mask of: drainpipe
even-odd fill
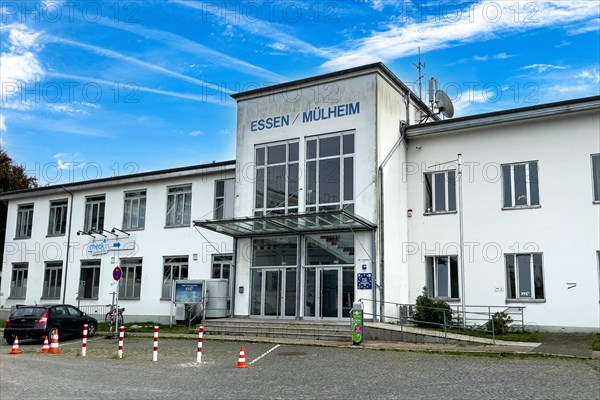
[[[230,318],[234,318],[235,303],[235,299],[237,291],[236,292],[236,287],[237,279],[236,281],[237,273],[237,249],[238,239],[234,237],[233,240],[233,250],[231,268],[232,270],[230,274],[233,280],[232,285],[232,290],[230,304]]]
[[[69,256],[70,250],[72,220],[73,204],[74,194],[63,186],[62,189],[66,192],[71,196],[71,200],[69,206],[69,218],[67,238],[67,244],[65,266],[65,272],[63,282],[63,295],[62,304],[65,304],[66,300],[67,279],[68,275]]]

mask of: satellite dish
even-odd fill
[[[445,92],[441,90],[437,90],[435,93],[435,101],[438,109],[444,116],[448,118],[452,118],[454,114],[454,108],[451,100]]]

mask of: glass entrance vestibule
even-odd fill
[[[300,317],[306,319],[345,319],[350,317],[350,310],[355,297],[354,278],[355,274],[354,245],[355,238],[353,233],[329,233],[313,235],[259,238],[253,239],[250,290],[250,317],[293,319]]]

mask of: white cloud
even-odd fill
[[[458,20],[454,16],[444,19],[437,15],[425,21],[412,20],[406,23],[390,24],[386,30],[377,32],[357,42],[354,48],[340,53],[322,65],[324,70],[336,70],[378,61],[384,62],[415,54],[420,46],[423,51],[459,46],[467,43],[483,41],[515,32],[551,27],[560,27],[577,24],[584,24],[597,17],[598,9],[597,3],[593,1],[557,1],[537,2],[538,12],[530,16],[529,24],[522,20],[515,21],[514,13],[510,7],[514,7],[514,3],[481,1],[474,4],[466,4]]]
[[[204,55],[213,62],[217,62],[225,67],[269,79],[279,80],[283,79],[280,75],[237,58],[215,50],[197,42],[182,36],[167,31],[147,28],[139,23],[133,24],[116,22],[109,18],[102,18],[96,23],[116,29],[126,31],[147,38],[161,42],[168,46],[184,52],[196,55]]]
[[[282,51],[286,50],[287,49],[285,45],[281,43],[272,43],[274,44],[270,44],[267,46],[275,50]]]
[[[189,133],[190,136],[194,137],[198,136],[202,136],[203,134],[203,132],[199,130],[194,130]]]
[[[0,53],[0,94],[3,98],[14,98],[23,87],[31,84],[42,79],[44,75],[44,71],[37,56],[31,50],[37,50],[39,47],[39,33],[28,30],[25,26],[18,24],[2,26],[2,31],[8,31],[8,51]],[[6,101],[3,107],[9,103]]]
[[[101,47],[78,41],[52,36],[48,36],[48,41],[63,44],[82,49],[104,56],[108,57],[144,68],[157,73],[173,77],[196,85],[213,89],[228,94],[232,94],[232,91],[221,86],[212,84],[192,77],[149,62],[114,51],[107,48]]]
[[[577,78],[580,78],[586,80],[590,80],[594,83],[599,84],[600,82],[600,71],[597,69],[584,69],[574,76]]]
[[[535,63],[537,64],[533,64],[526,66],[522,67],[522,69],[533,69],[540,73],[551,70],[562,70],[568,68],[564,66],[559,66],[548,64],[539,64]]]

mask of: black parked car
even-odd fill
[[[4,330],[4,337],[9,344],[13,344],[16,336],[20,339],[32,338],[31,339],[43,340],[46,335],[51,340],[53,333],[58,333],[61,340],[63,336],[75,335],[82,336],[84,324],[88,324],[88,336],[91,337],[97,333],[98,321],[94,318],[89,316],[74,306],[61,304],[54,304],[52,305],[20,306],[11,314]]]

